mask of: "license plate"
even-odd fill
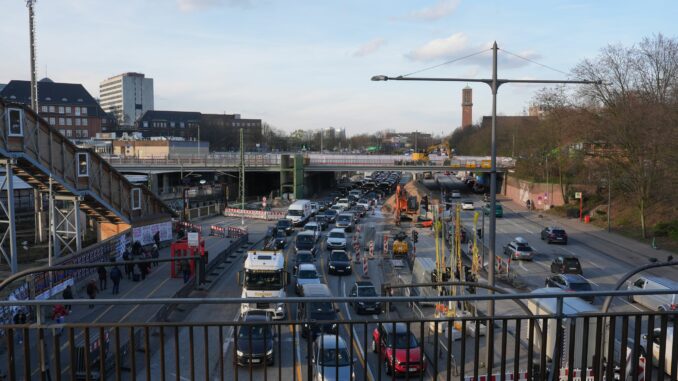
[[[418,371],[418,368],[414,367],[410,367],[409,370],[410,372],[414,372]]]
[[[250,360],[252,361],[250,362],[255,363],[260,363],[261,361],[260,359],[256,358]]]
[[[340,272],[344,273],[343,272],[345,271],[342,269],[338,269],[335,271]]]

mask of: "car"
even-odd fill
[[[330,207],[331,208],[327,210],[329,211],[333,211],[337,214],[342,213],[342,212],[347,209],[344,206],[337,204],[334,205]]]
[[[548,244],[554,243],[558,243],[567,244],[568,238],[567,234],[565,230],[559,227],[554,227],[552,226],[544,228],[541,232],[541,239],[546,240]]]
[[[351,207],[351,203],[348,198],[342,198],[337,201],[337,203],[332,207],[341,207],[343,212],[344,209],[345,210],[349,209]]]
[[[361,218],[365,216],[367,212],[368,209],[369,208],[362,204],[358,204],[352,208],[351,211],[352,212],[358,217]]]
[[[346,233],[344,229],[340,228],[333,228],[328,234],[326,242],[326,249],[329,250],[342,249],[346,249]]]
[[[351,259],[345,250],[333,250],[330,254],[328,260],[328,274],[352,274]]]
[[[354,301],[349,302],[350,306],[354,309],[357,314],[367,313],[378,314],[382,313],[382,307],[381,302],[368,302],[360,300],[365,297],[377,297],[378,295],[372,282],[368,281],[356,281],[349,292],[349,297],[356,298],[357,301],[353,302]]]
[[[338,228],[343,228],[346,232],[350,232],[353,231],[355,224],[354,219],[354,215],[351,213],[341,213],[337,216],[335,226]]]
[[[303,230],[304,231],[309,231],[313,233],[315,237],[316,242],[320,239],[321,235],[321,228],[319,223],[311,221],[313,222],[309,222],[304,225]]]
[[[339,213],[335,210],[330,208],[331,209],[327,209],[324,214],[325,215],[328,222],[328,224],[334,223],[338,214]]]
[[[371,209],[371,202],[369,199],[365,198],[361,198],[357,203],[356,206],[358,207],[364,208],[365,212]]]
[[[314,232],[305,230],[298,234],[295,238],[294,245],[295,251],[306,250],[310,250],[315,256],[316,252],[316,236]]]
[[[532,260],[537,253],[528,243],[523,237],[517,237],[504,247],[504,254],[512,260]]]
[[[563,290],[572,292],[585,291],[592,291],[592,288],[590,284],[582,275],[574,274],[558,274],[547,278],[545,282],[545,287],[555,287]],[[593,296],[582,297],[581,298],[593,304],[594,298]]]
[[[283,249],[285,248],[287,241],[287,235],[285,231],[283,230],[277,230],[275,236],[273,240],[273,244],[276,250]]]
[[[497,203],[496,202],[495,215],[498,219],[503,217],[503,208],[501,204]],[[490,214],[491,207],[491,203],[486,203],[483,207],[483,212],[486,216]]]
[[[463,210],[474,210],[475,208],[473,201],[469,200],[465,200],[461,202],[462,211]]]
[[[313,373],[313,380],[324,381],[331,381],[354,380],[355,376],[353,369],[354,360],[350,358],[349,351],[349,347],[341,336],[328,334],[323,334],[318,336],[312,347],[312,354],[311,358]]]
[[[331,302],[332,294],[327,284],[308,284],[303,287],[303,293],[304,297],[318,299],[323,301],[299,303],[297,307],[297,321],[303,321],[301,329],[301,336],[305,338],[311,337],[312,339],[321,334],[325,333],[337,335],[338,331],[338,324],[333,322],[338,320],[338,315],[339,309]]]
[[[285,231],[287,235],[291,235],[294,230],[294,227],[291,221],[286,219],[281,219],[277,221],[276,225],[276,229]]]
[[[461,194],[460,191],[456,190],[453,190],[451,193],[451,197],[454,198],[461,198]]]
[[[426,367],[426,359],[423,349],[418,342],[411,328],[405,323],[386,323],[377,325],[372,334],[372,351],[379,354],[381,360],[388,375],[413,374],[424,374]]]
[[[296,274],[301,264],[308,263],[312,264],[315,262],[315,258],[312,252],[307,250],[301,250],[296,253],[296,254],[293,267],[293,274]]]
[[[236,334],[236,361],[239,366],[247,366],[256,364],[265,363],[270,366],[274,364],[274,345],[275,335],[273,331],[273,325],[270,324],[270,317],[264,314],[248,312],[243,318],[243,322],[248,324],[239,327]]]
[[[315,218],[315,222],[320,226],[320,230],[323,231],[327,229],[329,225],[329,219],[324,213],[319,213]]]
[[[552,273],[565,274],[576,274],[583,275],[582,267],[579,260],[576,256],[572,255],[560,255],[553,259],[551,264],[550,269]]]
[[[303,295],[303,286],[309,284],[320,284],[321,282],[318,272],[315,265],[311,263],[305,263],[299,265],[298,270],[296,276],[297,280],[296,281],[295,291],[297,295]]]

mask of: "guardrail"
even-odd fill
[[[625,313],[573,312],[567,301],[577,297],[571,293],[534,293],[530,294],[474,295],[435,297],[375,297],[361,298],[362,303],[394,304],[405,310],[413,302],[464,303],[492,300],[496,302],[518,300],[546,305],[544,299],[553,300],[557,310],[549,314],[545,308],[535,309],[533,314],[497,316],[467,316],[438,317],[422,315],[419,319],[400,318],[389,314],[378,320],[357,316],[345,319],[358,301],[349,297],[323,298],[221,298],[101,300],[71,300],[70,304],[132,305],[137,304],[232,305],[236,308],[242,303],[285,303],[291,308],[307,308],[313,303],[324,303],[333,308],[344,307],[345,315],[325,316],[327,320],[308,318],[286,321],[271,321],[265,325],[235,321],[225,321],[217,317],[210,321],[169,323],[165,322],[7,325],[7,355],[3,366],[9,379],[21,379],[34,369],[47,369],[59,378],[96,378],[101,375],[115,379],[164,379],[168,376],[189,379],[275,379],[280,380],[325,379],[326,374],[336,380],[349,379],[352,373],[358,381],[389,379],[399,372],[407,377],[431,380],[448,379],[477,380],[481,379],[534,380],[614,379],[616,372],[623,379],[662,379],[667,372],[673,380],[678,376],[676,356],[667,356],[669,350],[676,350],[676,341],[669,342],[669,330],[678,323],[678,313],[653,311]],[[41,339],[46,346],[54,349],[51,366],[40,368],[40,355],[29,350]],[[580,292],[581,296],[624,296],[647,294],[652,292]],[[392,356],[391,341],[378,339],[386,332],[397,332],[396,356]],[[251,351],[254,329],[266,348],[260,353]],[[17,304],[34,306],[50,306],[64,301],[25,301]],[[132,332],[138,335],[125,349],[120,345],[122,336]],[[271,361],[277,367],[258,369],[257,364]],[[674,293],[678,290],[653,291],[657,294]],[[18,345],[17,333],[22,333],[24,340]],[[329,367],[330,363],[343,364],[343,368]],[[322,333],[327,340],[313,340]],[[657,358],[656,367],[652,366],[652,355]],[[377,353],[367,353],[373,347]]]

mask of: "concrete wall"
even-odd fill
[[[536,209],[544,209],[546,205],[559,206],[564,205],[564,199],[560,188],[557,183],[552,183],[548,185],[545,183],[534,183],[517,179],[513,177],[508,177],[506,187],[506,196],[516,202],[523,205],[529,199],[533,202]],[[547,198],[550,199],[547,203]]]

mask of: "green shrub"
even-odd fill
[[[670,237],[671,239],[678,240],[678,220],[674,220],[669,222],[663,222],[657,223],[654,227],[653,232],[654,230],[654,236],[659,237]]]

